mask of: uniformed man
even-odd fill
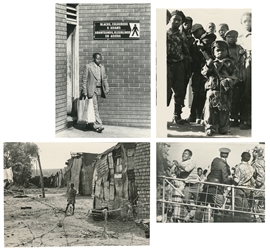
[[[223,194],[228,191],[223,186],[215,185],[215,183],[220,184],[230,184],[231,180],[230,175],[231,177],[230,167],[227,163],[227,159],[231,150],[228,148],[219,148],[220,153],[220,157],[217,157],[212,161],[209,176],[208,174],[206,182],[210,182],[214,184],[205,184],[204,186],[203,193],[201,196],[201,202],[210,204],[211,206],[220,208],[224,205],[225,199]],[[223,221],[222,214],[218,210],[214,210],[214,221],[217,222]]]

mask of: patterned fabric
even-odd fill
[[[229,47],[229,53],[230,57],[233,61],[235,66],[237,67],[238,71],[238,79],[239,81],[243,80],[244,63],[245,57],[245,51],[241,45],[236,45],[233,47]]]
[[[236,166],[235,169],[234,181],[239,185],[237,186],[245,186],[252,187],[254,182],[252,182],[253,172],[254,174],[254,168],[247,162],[242,162]]]
[[[196,163],[191,159],[185,161],[183,161],[179,163],[179,167],[182,168],[180,169],[185,171],[181,172],[181,178],[186,178],[185,182],[188,183],[192,181],[199,181],[199,177],[197,173]]]
[[[178,220],[183,221],[186,216],[187,216],[188,212],[187,208],[186,207],[182,205],[174,204],[173,207],[173,211],[172,218],[176,221]],[[182,199],[179,197],[174,197],[173,200],[175,202],[182,202]]]
[[[203,68],[201,72],[203,76],[204,76],[208,79],[205,85],[205,90],[214,90],[215,92],[211,95],[210,104],[213,108],[217,107],[220,110],[226,111],[231,109],[232,95],[232,89],[237,80],[238,71],[234,64],[232,60],[228,58],[225,58],[221,60],[215,59],[213,67],[210,68],[206,64]],[[221,78],[220,80],[213,68],[214,67],[216,68],[219,75]]]
[[[186,57],[189,57],[189,53],[188,46],[186,40],[183,35],[184,34],[181,34],[179,30],[176,32],[172,32],[172,28],[167,31],[167,62],[177,62],[182,60]]]
[[[263,156],[259,156],[261,157],[257,157],[251,164],[253,168],[256,172],[255,188],[263,190],[265,190],[265,161]],[[253,195],[255,196],[253,197],[263,197],[265,196],[265,192],[259,191],[255,191]]]

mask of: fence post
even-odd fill
[[[164,203],[165,199],[165,178],[163,175],[162,180],[162,186],[163,184],[162,191],[162,222],[166,221],[164,220],[165,212],[165,201]]]
[[[232,201],[232,212],[233,210],[232,215],[233,219],[234,217],[235,202],[235,188],[236,187],[232,186],[232,191],[231,189],[232,193],[232,199],[231,197]]]

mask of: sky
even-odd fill
[[[179,143],[175,143],[171,142],[170,144],[171,146],[168,152],[169,154],[168,158],[170,161],[175,160],[179,162],[182,161],[182,154],[185,149],[190,149],[193,153],[192,159],[196,162],[197,167],[201,167],[202,169],[206,169],[210,165],[212,161],[215,157],[219,157],[220,154],[219,149],[223,147],[229,148],[231,151],[227,159],[227,163],[228,163],[230,167],[234,167],[241,162],[241,156],[242,152],[249,150],[251,154],[253,148],[258,145],[264,148],[266,146],[261,144],[253,142],[251,143],[240,143],[242,142],[236,143],[220,142],[216,143],[206,142],[189,143],[185,142]]]
[[[101,153],[112,147],[116,145],[117,143],[94,142],[82,142],[64,142],[46,143],[34,142],[39,147],[40,151],[40,158],[42,169],[63,169],[67,160],[71,158],[70,153],[73,152],[97,153]]]

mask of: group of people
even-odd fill
[[[195,161],[192,160],[192,151],[189,149],[185,149],[182,154],[182,161],[167,162],[167,169],[163,164],[163,170],[159,169],[157,174],[168,177],[169,184],[167,184],[165,190],[161,191],[166,193],[166,199],[170,201],[167,205],[165,212],[169,220],[176,222],[187,222],[194,221],[199,222],[203,221],[224,222],[249,222],[253,221],[264,222],[265,198],[265,171],[264,150],[261,146],[257,146],[252,149],[252,153],[246,151],[241,154],[241,162],[232,168],[228,165],[227,160],[230,152],[230,148],[219,148],[220,156],[213,159],[210,166],[204,170],[200,167],[197,167]],[[233,215],[227,210],[223,210],[229,207],[235,211]],[[234,187],[234,197],[232,194],[232,184]],[[207,214],[207,219],[204,214]]]
[[[216,26],[212,21],[204,28],[202,24],[197,23],[193,24],[193,19],[185,15],[182,11],[176,10],[171,12],[167,11],[167,23],[169,27],[167,31],[167,106],[169,106],[173,96],[174,99],[174,107],[173,122],[182,125],[188,122],[196,122],[205,126],[205,135],[210,136],[216,133],[223,134],[230,134],[230,126],[238,126],[242,129],[251,129],[251,39],[252,17],[251,13],[244,13],[241,18],[241,22],[246,32],[240,35],[238,31],[229,29],[228,24],[222,23]],[[187,90],[188,82],[191,82],[193,97],[189,116],[186,120],[181,117]]]

